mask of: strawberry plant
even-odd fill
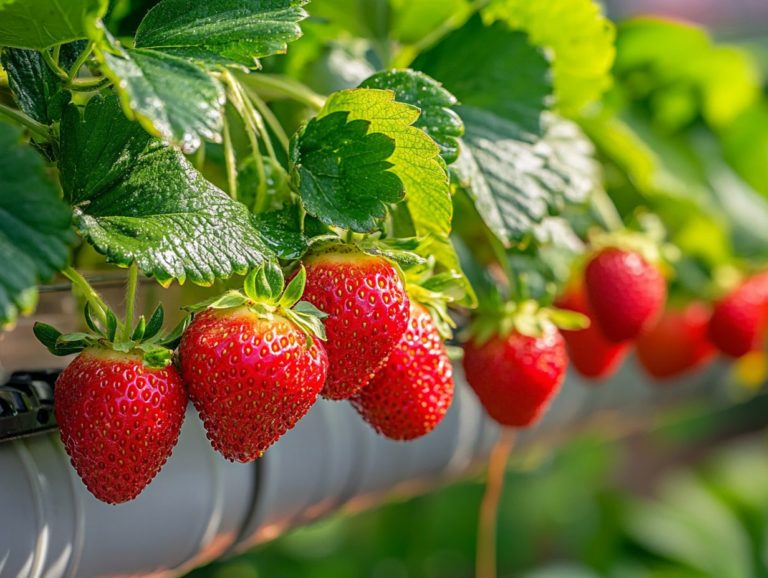
[[[768,259],[768,199],[759,159],[741,157],[745,119],[765,117],[759,81],[745,54],[716,44],[694,27],[645,19],[614,26],[592,0],[452,2],[316,0],[110,0],[10,0],[0,5],[0,269],[0,322],[5,328],[35,311],[39,288],[53,279],[68,279],[83,311],[81,331],[66,334],[39,322],[34,332],[54,355],[77,355],[57,381],[55,407],[65,446],[90,491],[108,503],[132,499],[150,481],[173,450],[188,399],[198,411],[214,448],[231,460],[256,460],[311,409],[318,396],[350,403],[377,432],[397,440],[411,440],[437,429],[454,396],[454,368],[448,356],[463,351],[466,379],[491,417],[508,428],[534,427],[562,385],[569,365],[590,379],[616,372],[634,344],[647,372],[660,378],[702,366],[713,357],[709,341],[733,358],[764,348],[768,299],[762,272]],[[182,286],[183,313],[166,307],[139,312],[136,297],[140,285]],[[123,269],[127,295],[120,314],[93,288],[92,275]],[[671,357],[659,344],[684,342],[686,356]],[[657,49],[660,39],[679,48],[679,58],[669,59]],[[717,64],[687,68],[680,63],[708,58]],[[164,333],[166,311],[179,325]],[[168,301],[163,290],[146,294]]]

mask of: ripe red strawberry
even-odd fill
[[[681,310],[667,309],[655,326],[636,340],[636,351],[638,360],[642,367],[652,376],[659,379],[674,377],[705,364],[713,358],[715,350],[707,335],[711,310],[705,303],[693,302]]]
[[[137,354],[121,353],[106,349],[87,348],[74,359],[58,378],[55,387],[55,413],[64,445],[76,470],[90,491],[100,500],[113,504],[125,502],[134,498],[146,487],[164,465],[177,441],[182,426],[187,399],[181,380],[173,365],[158,370],[145,367]]]
[[[595,322],[594,317],[589,308],[586,296],[582,288],[570,290],[557,301],[557,307],[580,313],[589,318],[590,324],[587,328],[574,330],[562,330],[562,334],[567,344],[569,358],[578,373],[586,377],[596,379],[604,379],[613,375],[618,369],[628,353],[630,347],[628,343],[617,343],[607,340]]]
[[[591,259],[585,270],[585,286],[591,310],[598,325],[607,339],[616,342],[620,342],[633,339],[651,327],[661,313],[666,297],[666,284],[664,278],[658,268],[646,260],[640,253],[614,248],[608,248],[602,250]]]
[[[281,436],[304,416],[315,402],[326,378],[328,362],[324,347],[315,337],[325,338],[320,312],[308,302],[299,302],[305,288],[306,272],[303,267],[286,288],[282,272],[276,265],[269,264],[248,274],[242,292],[231,291],[191,309],[201,310],[182,336],[179,351],[182,375],[190,396],[202,419],[213,447],[230,460],[245,462],[257,459]]]
[[[490,416],[504,426],[525,427],[535,424],[559,389],[564,379],[568,361],[565,341],[556,326],[548,324],[543,327],[541,336],[524,335],[515,328],[505,336],[496,335],[486,342],[477,343],[474,338],[465,345],[463,364],[467,380]]]
[[[454,385],[452,375],[452,367],[441,338],[431,316],[423,306],[411,303],[409,326],[384,366],[367,385],[350,401],[358,412],[376,431],[389,438],[396,440],[411,440],[431,432],[440,422],[448,410],[453,398]]]
[[[301,419],[315,402],[325,380],[328,364],[323,345],[317,339],[308,347],[305,332],[290,320],[277,314],[262,315],[245,306],[228,309],[209,309],[196,316],[182,338],[180,352],[182,374],[190,396],[202,419],[213,447],[231,461],[247,462],[259,458],[281,436]]]
[[[409,315],[409,301],[397,271],[388,261],[381,257],[368,255],[349,245],[337,245],[330,249],[308,256],[304,262],[307,272],[307,281],[304,299],[326,313],[327,350],[330,366],[327,382],[322,392],[323,396],[330,399],[347,399],[357,394],[383,365],[400,340],[407,327]]]
[[[709,323],[708,334],[710,339],[720,351],[734,358],[739,358],[759,348],[768,328],[768,271],[751,277],[716,304]]]

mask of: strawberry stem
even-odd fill
[[[12,108],[0,103],[0,116],[4,116],[17,123],[25,127],[40,141],[49,142],[51,139],[50,130],[44,125],[36,121],[19,110]]]
[[[72,285],[79,290],[90,305],[93,312],[101,323],[106,327],[106,323],[108,307],[100,296],[80,273],[70,266],[62,270],[62,274],[71,281]]]
[[[136,292],[138,281],[138,266],[134,260],[129,269],[129,275],[126,292],[126,308],[123,328],[122,329],[122,338],[126,341],[131,341],[132,329],[134,321],[134,315],[136,296]]]
[[[497,578],[496,559],[497,526],[499,507],[508,460],[515,443],[516,431],[510,428],[503,428],[491,452],[488,465],[488,471],[485,490],[480,507],[477,536],[476,569],[475,578]]]
[[[230,124],[225,115],[223,126],[223,141],[228,191],[231,198],[236,201],[238,199],[237,184],[237,168],[236,157],[230,131]]]

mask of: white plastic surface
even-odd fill
[[[197,416],[190,410],[178,447],[160,475],[136,501],[117,507],[104,505],[89,495],[70,466],[55,433],[0,445],[0,578],[80,578],[175,575],[218,556],[242,550],[275,537],[291,527],[311,521],[344,507],[354,509],[372,506],[389,496],[423,491],[472,471],[488,454],[499,428],[487,419],[456,366],[457,391],[454,404],[442,424],[431,435],[411,443],[392,442],[376,435],[346,402],[321,401],[256,464],[229,464],[211,450]],[[519,436],[522,445],[605,412],[651,417],[652,406],[695,394],[713,395],[712,389],[723,380],[718,366],[673,386],[653,387],[630,364],[615,379],[596,387],[571,377],[539,426]]]

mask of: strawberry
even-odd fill
[[[711,310],[705,303],[693,302],[682,309],[667,309],[658,322],[652,329],[639,337],[636,342],[636,352],[639,363],[651,376],[660,379],[675,377],[705,364],[713,358],[715,350],[707,335],[709,321]]]
[[[92,289],[85,310],[85,320],[92,333],[73,333],[65,335],[45,323],[34,323],[34,333],[52,354],[62,356],[79,353],[57,378],[54,393],[54,411],[63,443],[74,467],[95,498],[111,504],[123,503],[136,497],[154,478],[170,456],[180,434],[188,399],[179,374],[172,362],[172,353],[187,322],[186,317],[169,336],[160,336],[164,317],[163,308],[159,305],[148,322],[142,315],[133,329],[133,310],[138,269],[132,265],[127,300],[126,317],[122,324]]]
[[[438,330],[429,313],[423,306],[411,302],[410,317],[407,329],[384,366],[364,388],[350,401],[364,419],[379,433],[394,440],[412,440],[430,432],[441,422],[453,399],[453,388],[452,367]]]
[[[561,386],[565,376],[568,361],[565,341],[556,327],[547,322],[536,334],[528,335],[520,332],[519,328],[513,328],[507,333],[501,332],[486,340],[478,339],[476,335],[465,344],[463,364],[466,378],[490,416],[504,426],[527,427],[536,423]]]
[[[324,347],[313,335],[323,337],[318,311],[304,301],[292,309],[302,294],[305,278],[303,268],[283,292],[283,275],[277,268],[265,268],[251,273],[246,280],[244,293],[232,292],[196,308],[204,308],[194,319],[182,337],[179,352],[182,375],[192,400],[202,419],[213,447],[231,461],[247,462],[259,458],[281,436],[301,419],[315,402],[326,378],[328,361]]]
[[[591,312],[583,288],[579,288],[570,290],[559,299],[556,304],[560,308],[581,313],[590,319],[590,325],[583,329],[561,331],[567,344],[569,358],[576,370],[585,377],[597,379],[604,379],[613,375],[621,365],[629,350],[629,344],[612,342],[606,339],[597,325]]]
[[[58,377],[55,388],[55,413],[64,445],[73,465],[91,493],[104,502],[118,504],[135,498],[150,482],[164,465],[177,441],[183,422],[187,398],[178,371],[171,365],[164,368],[148,368],[143,365],[141,356],[135,353],[124,353],[90,346],[80,353]]]
[[[327,340],[326,347],[330,364],[328,378],[322,393],[325,398],[337,400],[351,398],[368,384],[374,375],[383,365],[402,337],[408,325],[409,301],[397,270],[385,258],[366,254],[351,245],[335,245],[305,257],[307,280],[304,298],[328,315],[326,322]]]
[[[639,252],[613,248],[605,248],[592,257],[585,270],[585,286],[591,310],[598,325],[607,339],[614,342],[632,340],[651,327],[661,313],[666,297],[666,284],[663,276],[658,268],[643,257]]]
[[[709,323],[708,334],[711,341],[720,351],[733,358],[739,358],[759,348],[768,326],[768,271],[749,278],[716,304]]]

